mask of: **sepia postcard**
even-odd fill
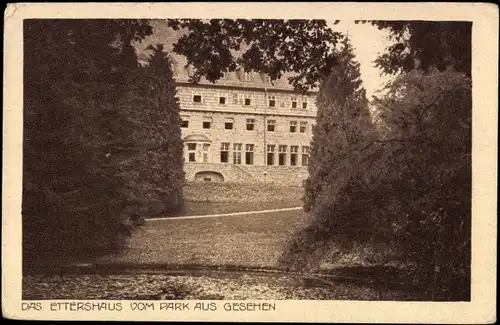
[[[257,2],[249,3],[56,3],[8,4],[4,14],[4,68],[2,222],[2,313],[5,318],[31,320],[220,321],[486,324],[496,321],[498,6],[476,3],[355,3]]]

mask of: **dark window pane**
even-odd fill
[[[225,125],[225,129],[233,129],[233,123],[231,122],[226,122]]]
[[[269,100],[269,107],[275,107],[276,105],[276,104],[275,100]]]
[[[222,104],[226,104],[226,98],[224,97],[219,97],[219,103]]]
[[[245,105],[247,106],[251,105],[251,99],[249,98],[245,98]]]
[[[308,164],[309,156],[307,154],[303,154],[302,157],[302,166],[307,166]]]
[[[295,154],[291,154],[290,159],[290,165],[295,166],[297,165],[297,155]]]
[[[190,162],[194,162],[196,161],[195,157],[195,153],[189,153],[189,160]]]
[[[253,165],[253,152],[246,152],[245,155],[245,164],[249,165]]]
[[[211,127],[211,122],[203,122],[203,128],[206,129],[210,129]]]
[[[274,153],[267,153],[267,165],[274,165]]]
[[[194,95],[193,98],[193,102],[201,103],[201,99],[202,99],[201,95]]]
[[[280,153],[279,156],[279,165],[285,165],[286,163],[286,154],[282,153]]]
[[[267,128],[268,131],[273,132],[274,132],[275,128],[275,126],[273,125],[268,125]]]
[[[227,163],[228,161],[228,151],[221,151],[221,157],[220,155],[221,162]]]
[[[189,122],[190,121],[183,121],[185,120],[181,121],[181,127],[184,128],[188,128]]]

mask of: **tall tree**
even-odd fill
[[[119,247],[123,242],[127,228],[126,217],[122,213],[126,204],[122,191],[124,184],[119,175],[118,165],[130,142],[127,133],[127,123],[119,104],[127,89],[127,75],[136,68],[138,62],[130,42],[140,40],[152,32],[146,21],[134,20],[24,20],[24,142],[23,169],[23,243],[25,265],[29,265],[30,260],[42,260],[52,256],[69,256]]]
[[[359,63],[355,59],[353,49],[347,36],[340,44],[341,48],[336,57],[337,63],[328,77],[323,83],[317,99],[318,112],[317,117],[317,123],[313,133],[311,156],[311,161],[309,165],[309,177],[307,181],[305,206],[307,210],[328,209],[324,204],[334,204],[334,198],[337,194],[347,183],[357,163],[356,159],[355,150],[360,147],[365,140],[365,136],[370,132],[371,122],[366,93],[362,85]],[[326,210],[317,214],[329,213]]]
[[[197,81],[202,75],[211,81],[219,79],[224,71],[235,71],[239,66],[243,66],[247,71],[251,70],[269,74],[274,81],[286,73],[294,73],[289,78],[290,83],[299,90],[305,91],[313,87],[318,87],[323,78],[328,75],[335,62],[334,54],[336,45],[342,36],[339,32],[332,31],[325,20],[233,19],[213,19],[209,20],[189,19],[169,19],[168,24],[176,30],[182,29],[186,32],[174,46],[174,51],[187,57],[189,63],[196,69],[192,81]]]
[[[397,225],[391,235],[406,260],[419,265],[414,275],[417,283],[422,284],[431,299],[441,300],[470,299],[470,247],[471,205],[471,121],[472,115],[471,82],[464,74],[450,71],[441,72],[432,70],[425,74],[418,70],[398,77],[388,87],[388,93],[375,102],[381,112],[380,117],[388,127],[377,144],[385,151],[383,157],[375,162],[374,166],[385,180],[376,188],[378,205],[372,205],[372,213],[376,215],[392,214],[390,223]]]
[[[441,71],[451,68],[470,76],[471,72],[472,43],[472,22],[446,21],[371,21],[370,23],[381,29],[385,29],[389,31],[394,44],[388,47],[385,52],[376,59],[375,63],[384,73],[391,74],[398,72],[407,72],[417,68],[426,71],[433,67]]]
[[[180,107],[175,98],[176,91],[169,56],[163,49],[163,44],[147,47],[150,53],[147,65],[138,69],[132,81],[133,86],[124,103],[129,121],[133,126],[130,131],[139,151],[125,160],[121,163],[122,172],[127,181],[128,202],[135,202],[134,212],[142,214],[176,213],[183,207],[182,188],[184,179],[183,162],[183,148],[180,125]]]

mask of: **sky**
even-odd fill
[[[388,40],[389,34],[384,30],[380,30],[370,24],[357,24],[353,21],[341,21],[331,28],[347,34],[351,39],[351,43],[354,48],[356,58],[360,64],[360,71],[362,76],[363,84],[367,92],[368,100],[392,78],[388,76],[382,76],[379,69],[375,67],[373,62],[377,57],[379,53],[383,53],[386,47],[391,44]]]
[[[386,82],[390,80],[390,77],[381,75],[379,69],[375,67],[373,62],[377,57],[379,53],[383,53],[385,49],[390,43],[388,40],[388,33],[383,30],[379,30],[370,24],[357,24],[353,21],[340,21],[338,24],[330,26],[335,30],[345,33],[349,36],[356,55],[356,58],[360,64],[360,67],[363,84],[367,92],[368,99],[377,92],[377,90],[381,89]],[[170,51],[175,40],[178,36],[174,31],[168,28],[165,21],[157,20],[152,22],[153,28],[153,35],[147,37],[143,43],[136,46],[140,53],[148,44],[164,43],[166,51]]]

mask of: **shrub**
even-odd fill
[[[130,234],[132,226],[125,212],[128,204],[123,191],[126,182],[120,176],[119,165],[125,155],[138,151],[129,135],[130,125],[120,102],[127,92],[127,78],[137,66],[137,59],[131,45],[132,40],[139,40],[151,33],[151,28],[145,21],[127,20],[24,20],[24,126],[23,177],[23,260],[25,268],[36,261],[51,263],[78,256],[90,256],[121,248]]]

